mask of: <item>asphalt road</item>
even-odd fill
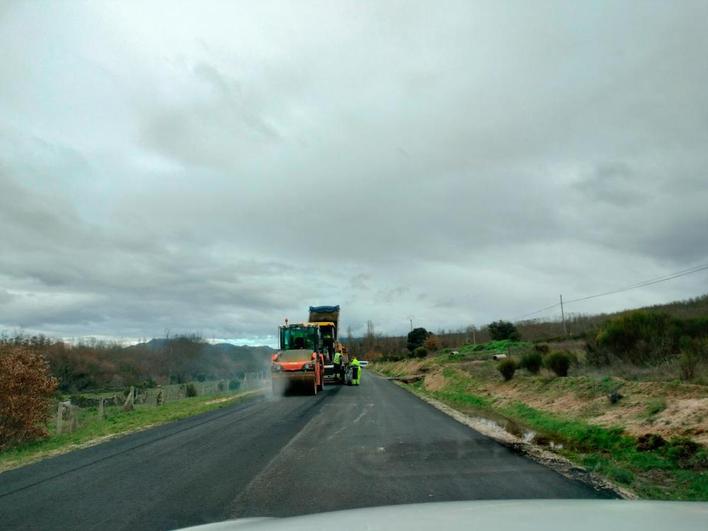
[[[231,518],[253,516],[284,516],[370,506],[420,502],[481,499],[558,498],[589,498],[606,496],[579,482],[572,481],[513,452],[452,419],[402,389],[365,371],[361,387],[328,386],[317,396],[289,396],[241,404],[135,434],[18,469],[0,474],[0,523],[5,529],[171,529]]]

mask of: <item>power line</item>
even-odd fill
[[[708,270],[708,264],[703,264],[665,275],[647,280],[622,288],[564,301],[565,305],[619,293],[656,284],[684,276],[696,273],[701,271]],[[560,302],[550,305],[526,314],[515,319],[517,321],[553,308],[560,306]]]
[[[566,304],[583,301],[591,299],[627,291],[663,282],[691,274],[708,269],[708,264],[699,266],[653,279],[640,282],[636,284],[623,288],[597,294],[574,299],[565,302]]]
[[[551,309],[560,305],[559,303],[555,303],[553,304],[537,310],[533,312],[531,312],[516,318],[513,320],[517,321],[526,317],[528,317],[542,312],[546,310]]]

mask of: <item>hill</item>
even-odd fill
[[[97,343],[73,345],[41,336],[20,336],[0,339],[0,351],[3,345],[20,345],[45,355],[49,363],[52,374],[59,379],[60,390],[70,392],[96,389],[121,388],[127,385],[153,385],[157,383],[181,383],[185,381],[240,378],[244,373],[264,370],[269,365],[272,348],[264,346],[238,346],[226,343],[210,344],[195,336],[179,336],[167,339],[155,339],[127,347],[108,343]]]

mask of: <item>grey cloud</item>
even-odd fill
[[[642,179],[626,163],[616,162],[601,165],[589,176],[576,185],[582,191],[590,201],[600,201],[623,207],[644,203],[646,199],[646,192],[642,186]]]
[[[270,336],[282,318],[304,319],[308,304],[342,303],[344,321],[360,334],[370,318],[381,332],[405,332],[410,314],[423,326],[447,329],[521,314],[553,302],[559,292],[581,296],[708,261],[707,154],[708,71],[702,68],[708,37],[702,27],[708,8],[699,2],[674,5],[634,2],[575,5],[551,1],[545,7],[456,2],[434,9],[423,3],[300,4],[258,2],[246,6],[216,5],[214,10],[94,3],[89,6],[57,4],[49,14],[30,4],[17,4],[0,17],[0,46],[9,58],[0,65],[0,328],[22,326],[60,335],[147,336],[170,330],[197,330],[209,336],[247,340]],[[698,276],[611,299],[599,299],[578,311],[606,310],[698,294],[706,280]],[[38,38],[26,43],[23,32],[30,20],[36,27]]]

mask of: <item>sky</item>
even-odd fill
[[[361,335],[370,319],[379,333],[403,334],[413,325],[439,331],[517,318],[558,301],[602,293],[708,262],[708,2],[427,1],[179,2],[0,2],[0,330],[38,332],[57,337],[146,338],[185,332],[247,344],[270,344],[282,319],[306,320],[308,305],[341,304],[343,326]],[[638,289],[568,305],[569,313],[604,312],[708,294],[708,271]],[[533,316],[556,319],[558,307]]]

